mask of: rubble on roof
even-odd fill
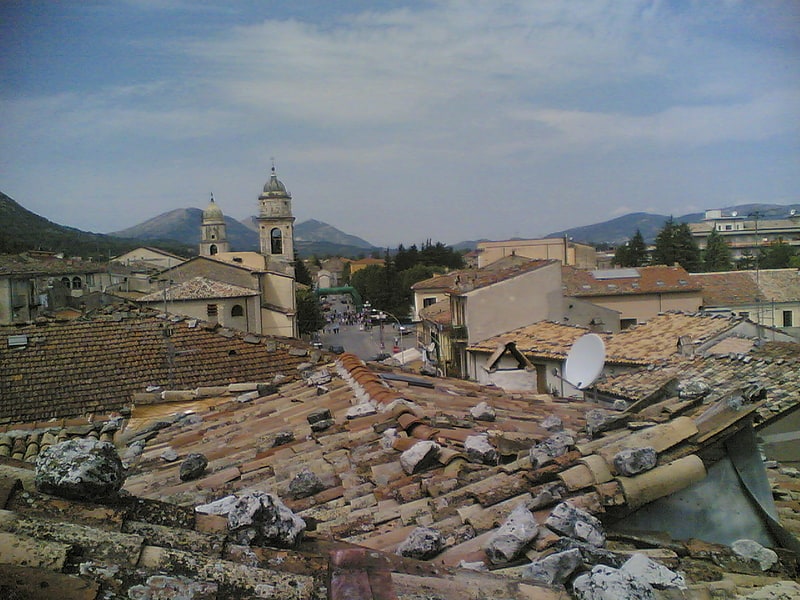
[[[59,590],[82,585],[87,597],[125,597],[163,584],[199,597],[237,597],[270,593],[279,598],[419,598],[421,593],[447,598],[564,598],[614,577],[651,598],[678,588],[682,598],[734,597],[772,586],[790,586],[798,575],[797,555],[775,547],[776,563],[758,551],[748,559],[731,547],[697,540],[674,540],[663,534],[621,531],[607,526],[633,510],[704,478],[721,440],[767,406],[769,400],[753,393],[736,410],[713,392],[610,412],[611,419],[598,418],[597,405],[528,392],[511,393],[465,381],[412,376],[392,378],[387,367],[369,367],[352,354],[340,354],[325,370],[330,378],[320,387],[313,376],[270,386],[230,390],[202,401],[191,393],[191,413],[180,412],[181,404],[164,404],[180,413],[144,422],[135,417],[109,430],[128,468],[119,501],[101,504],[43,496],[32,484],[33,436],[44,437],[36,427],[14,436],[18,459],[0,458],[0,536],[40,550],[23,558],[0,553],[0,571],[28,581],[58,581]],[[770,470],[782,521],[797,534],[800,529],[800,477],[778,466]],[[305,525],[290,540],[276,541],[261,526],[230,519],[232,507],[241,502],[244,515],[261,515],[266,497],[286,524]],[[199,478],[181,480],[180,463],[195,452],[209,461]],[[471,410],[482,404],[492,408],[495,420],[481,420]],[[92,423],[84,435],[100,436],[103,426]],[[109,542],[97,548],[80,540],[105,538]],[[371,411],[353,416],[352,407],[369,404]],[[239,403],[238,394],[256,391],[258,397]],[[490,461],[475,448],[496,452]],[[79,544],[84,554],[68,551]]]

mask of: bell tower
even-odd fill
[[[294,276],[294,269],[293,224],[296,218],[292,215],[291,202],[291,195],[287,190],[285,186],[277,177],[275,167],[273,163],[270,178],[264,186],[262,193],[259,197],[259,213],[257,219],[259,228],[260,248],[261,254],[268,258],[268,269]]]
[[[229,245],[226,234],[226,226],[223,214],[219,207],[215,202],[214,197],[212,192],[209,204],[203,212],[201,230],[201,239],[199,247],[199,256],[212,256],[222,252],[229,252]]]

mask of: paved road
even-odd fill
[[[340,326],[338,334],[329,333],[320,335],[320,339],[325,349],[332,345],[341,346],[348,352],[355,354],[363,360],[372,359],[381,352],[391,353],[394,345],[394,340],[398,335],[397,330],[389,325],[384,326],[383,336],[384,350],[381,350],[381,334],[378,326],[374,326],[370,331],[361,331],[358,325],[351,326]],[[407,350],[413,342],[413,335],[405,335],[402,347]]]

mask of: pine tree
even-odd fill
[[[675,241],[677,256],[677,262],[685,269],[690,272],[700,272],[702,267],[701,254],[699,247],[687,223],[680,223],[675,230]]]
[[[705,251],[703,253],[703,267],[705,272],[730,271],[733,267],[732,257],[730,247],[723,237],[714,228],[708,238]]]
[[[671,266],[677,263],[689,272],[699,272],[701,264],[700,250],[690,231],[689,226],[685,223],[677,224],[671,216],[656,237],[653,255],[653,263]]]
[[[648,257],[647,248],[640,230],[637,230],[633,237],[624,246],[619,246],[615,252],[613,263],[621,267],[639,267],[645,265]]]
[[[308,286],[312,286],[312,277],[304,261],[296,258],[295,263],[295,279],[297,282]]]
[[[761,251],[759,259],[759,268],[770,269],[787,268],[792,266],[792,260],[797,254],[794,248],[788,244],[781,238],[772,243]]]
[[[298,331],[302,335],[314,333],[320,329],[325,325],[325,319],[320,308],[319,303],[314,293],[310,289],[299,287],[296,292],[297,316]]]

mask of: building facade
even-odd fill
[[[596,251],[592,246],[576,243],[565,238],[545,238],[539,239],[478,242],[476,250],[477,254],[477,265],[479,269],[507,256],[519,256],[534,260],[557,259],[563,264],[585,269],[596,269],[597,263]]]
[[[731,250],[732,259],[736,260],[757,255],[759,249],[780,240],[796,248],[800,247],[800,213],[792,209],[784,218],[762,218],[757,211],[743,216],[736,211],[729,212],[718,209],[706,210],[703,222],[688,224],[692,234],[701,250],[706,248],[708,238],[712,231],[716,231],[727,243]]]
[[[72,308],[81,309],[88,295],[108,289],[114,282],[109,272],[107,264],[75,259],[65,259],[53,254],[32,252],[19,255],[0,255],[0,324],[22,323],[35,320],[37,317],[55,313],[62,308]]]
[[[588,271],[564,265],[562,269],[564,296],[586,300],[592,303],[618,312],[622,329],[646,322],[657,315],[669,311],[695,312],[699,310],[703,303],[702,288],[683,267],[654,266],[634,268],[610,269]]]
[[[790,268],[693,274],[692,278],[702,286],[703,294],[703,312],[720,314],[735,314],[749,319],[761,325],[784,331],[800,339],[800,271]]]

